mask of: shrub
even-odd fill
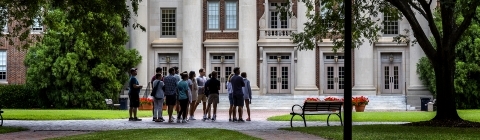
[[[25,85],[0,85],[0,104],[1,108],[19,108],[23,109],[32,108],[42,108],[45,106],[41,105],[45,102],[39,97],[39,92],[32,88]]]

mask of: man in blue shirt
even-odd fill
[[[175,106],[176,102],[176,95],[177,83],[179,82],[177,78],[176,79],[174,75],[175,73],[175,69],[173,68],[171,68],[167,71],[169,71],[169,75],[165,77],[164,76],[165,92],[165,102],[168,107],[169,123],[172,123],[173,121],[172,115],[173,111],[173,107]]]
[[[231,79],[232,88],[233,92],[233,101],[234,105],[233,110],[233,115],[235,119],[236,117],[236,113],[235,111],[238,106],[238,110],[239,118],[238,122],[244,122],[243,118],[242,120],[244,101],[244,96],[242,88],[243,86],[244,88],[245,84],[242,77],[239,76],[240,72],[240,68],[239,67],[235,67],[234,70],[234,74],[235,74]],[[238,121],[234,119],[233,122]]]
[[[135,76],[137,75],[137,68],[131,68],[130,70],[131,76],[129,82],[129,92],[128,92],[130,100],[129,117],[129,121],[141,121],[141,119],[138,119],[137,115],[137,111],[140,104],[139,97],[140,90],[141,90],[143,86],[141,85],[139,85],[139,83]],[[132,112],[133,114],[134,117],[132,117]]]

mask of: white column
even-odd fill
[[[296,72],[294,73],[296,78],[296,83],[295,90],[294,94],[300,94],[317,95],[318,93],[318,89],[316,85],[316,78],[318,77],[311,75],[315,75],[316,70],[315,59],[315,49],[313,50],[309,50],[299,51],[298,50],[296,58],[297,56]],[[309,20],[306,16],[306,12],[308,12],[308,10],[305,4],[305,3],[298,1],[297,4],[297,28],[296,28],[298,32],[303,32],[305,27],[304,23],[305,23]]]
[[[181,62],[182,68],[181,66],[181,71],[192,71],[190,70],[198,71],[198,69],[202,67],[202,27],[202,0],[183,0],[183,28],[182,30],[183,40],[182,57]]]
[[[148,32],[143,32],[143,31],[139,29],[134,29],[136,30],[132,30],[130,37],[131,45],[132,43],[131,48],[137,50],[142,57],[140,64],[136,66],[138,68],[137,72],[138,74],[136,77],[139,82],[140,85],[143,85],[144,90],[146,88],[149,81],[147,77],[149,76],[148,69],[149,71],[148,62],[148,53],[150,46],[149,47],[148,36]],[[132,17],[134,19],[140,24],[146,27],[146,31],[150,30],[149,29],[148,22],[148,1],[141,1],[138,6],[139,8],[137,12],[138,12],[138,17]],[[133,12],[132,15],[133,16]]]
[[[373,70],[374,68],[374,57],[372,56],[376,55],[373,51],[373,45],[367,42],[364,42],[359,48],[354,50],[355,55],[354,58],[354,70],[355,84],[353,88],[352,89],[352,94],[357,95],[375,95],[376,93],[376,89],[374,86],[374,78],[376,77]]]
[[[239,0],[239,59],[239,64],[241,71],[246,72],[250,80],[252,90],[258,91],[257,80],[256,81],[257,75],[257,25],[256,0]]]

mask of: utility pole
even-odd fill
[[[352,30],[352,6],[353,0],[344,0],[345,19],[344,30],[344,37],[345,62],[345,78],[344,101],[344,136],[343,134],[344,140],[351,140],[352,138],[352,83]]]

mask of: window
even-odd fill
[[[392,16],[388,14],[384,14],[383,26],[384,24],[383,31],[384,35],[394,35],[398,34],[399,30],[399,25],[397,20],[392,19]]]
[[[161,36],[164,37],[175,37],[176,35],[176,10],[174,9],[161,9]]]
[[[6,78],[7,62],[7,57],[6,50],[0,50],[0,80],[6,80],[7,76]]]
[[[36,33],[43,32],[43,26],[41,17],[36,17],[33,19],[32,32],[38,32]]]
[[[237,29],[237,17],[238,13],[237,6],[237,1],[226,1],[226,5],[225,9],[226,13],[226,29]]]
[[[270,28],[288,28],[288,23],[287,18],[282,19],[281,17],[281,13],[277,10],[277,6],[287,6],[288,3],[270,3],[269,10],[270,16],[269,14],[270,22]]]
[[[219,29],[220,10],[220,6],[219,1],[208,1],[208,29]]]

